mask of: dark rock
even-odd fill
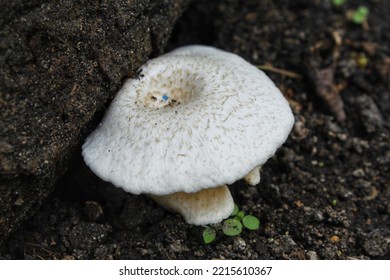
[[[64,173],[72,156],[82,140],[97,123],[102,111],[119,88],[123,79],[130,76],[134,77],[138,68],[145,62],[151,54],[156,55],[163,51],[174,23],[190,0],[175,0],[153,1],[148,0],[124,1],[107,0],[94,2],[86,1],[34,1],[3,1],[1,5],[0,20],[0,243],[23,221],[38,208],[43,199],[52,191],[54,182]]]
[[[376,257],[381,257],[389,253],[390,251],[390,238],[389,234],[388,229],[374,229],[373,231],[367,234],[363,234],[362,238],[363,240],[363,247],[366,252],[371,256]]]
[[[378,107],[374,101],[370,96],[364,94],[364,95],[359,96],[356,100],[356,104],[359,109],[360,117],[365,130],[368,133],[374,133],[378,131],[378,129],[382,128],[383,126],[383,119],[380,111]]]
[[[338,211],[329,206],[328,206],[326,207],[325,208],[325,216],[327,221],[335,225],[341,225],[346,228],[348,228],[351,224],[350,217],[349,219],[348,215],[345,210]]]
[[[103,213],[103,210],[101,206],[98,202],[92,201],[86,201],[85,206],[83,210],[83,213],[87,216],[90,221],[96,222]]]
[[[94,252],[94,259],[111,259],[113,258],[109,251],[109,248],[106,246],[100,246],[96,248]]]
[[[307,259],[312,260],[317,260],[319,259],[318,254],[314,251],[309,251],[306,253]]]
[[[233,246],[234,250],[239,251],[243,251],[247,246],[246,242],[245,241],[245,240],[240,237],[236,237],[234,240],[234,242]]]

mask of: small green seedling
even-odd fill
[[[230,236],[235,236],[239,235],[242,231],[242,226],[241,222],[235,219],[228,219],[223,222],[222,230],[225,235]]]
[[[367,7],[363,6],[359,6],[357,10],[352,14],[352,20],[355,24],[359,24],[359,25],[364,23],[367,19],[369,13],[369,9]]]
[[[208,226],[204,229],[203,234],[203,239],[206,244],[209,244],[215,240],[217,234],[217,230],[221,229],[223,233],[227,236],[236,236],[240,234],[244,228],[251,230],[257,230],[260,226],[260,222],[257,217],[251,215],[247,215],[242,211],[240,211],[236,203],[232,212],[231,217],[223,221],[222,225],[218,224],[219,225]]]
[[[331,2],[334,6],[338,7],[341,6],[346,3],[347,0],[331,0]]]
[[[246,215],[242,220],[243,226],[250,230],[256,230],[260,227],[260,223],[258,219],[254,216],[250,215]]]
[[[203,232],[203,239],[206,244],[208,244],[215,240],[216,238],[216,230],[214,228],[210,227],[206,227]]]

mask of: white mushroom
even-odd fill
[[[186,46],[149,61],[141,68],[141,77],[127,80],[111,104],[98,128],[88,137],[83,146],[83,156],[86,163],[99,177],[133,194],[148,194],[160,204],[183,215],[187,222],[198,225],[218,222],[229,216],[234,206],[230,193],[225,185],[246,177],[249,184],[256,185],[260,180],[259,167],[264,164],[286,140],[293,125],[294,119],[288,103],[272,81],[261,71],[236,55],[210,47],[200,46]]]
[[[169,210],[180,213],[186,220],[189,224],[204,225],[217,223],[228,216],[233,211],[234,203],[228,187],[225,185],[219,186],[219,187],[204,189],[194,193],[179,192],[166,195],[148,195],[159,204]]]
[[[261,166],[257,166],[247,174],[244,178],[245,182],[252,186],[254,186],[260,183],[261,176],[260,175]]]

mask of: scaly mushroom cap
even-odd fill
[[[83,146],[83,156],[86,163],[99,177],[134,194],[146,193],[156,195],[164,195],[179,192],[189,193],[232,183],[246,176],[250,171],[263,164],[285,141],[293,125],[294,119],[288,103],[272,81],[261,71],[236,55],[210,47],[198,46],[186,46],[149,61],[141,68],[140,78],[127,80],[113,101],[100,125],[87,139]]]

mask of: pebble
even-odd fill
[[[369,96],[365,94],[363,94],[356,99],[356,104],[359,110],[360,118],[364,128],[367,133],[374,133],[378,131],[379,129],[383,127],[384,122],[380,111],[373,99]]]
[[[3,141],[0,141],[0,154],[6,154],[13,153],[15,151],[14,146],[13,146],[7,142]]]
[[[353,137],[348,141],[347,146],[349,148],[351,148],[359,154],[362,154],[364,150],[366,150],[370,148],[369,142],[365,140],[360,139],[355,137]]]
[[[354,170],[352,173],[353,176],[358,178],[363,177],[364,177],[365,173],[363,169],[359,168],[359,169]]]
[[[185,246],[183,246],[181,241],[180,240],[176,240],[174,241],[169,245],[171,246],[169,246],[172,251],[177,253],[185,251],[188,251],[188,248]]]
[[[330,241],[333,243],[337,243],[340,242],[340,237],[336,236],[338,235],[333,235],[335,236],[330,237]]]
[[[381,257],[385,255],[390,249],[390,239],[388,236],[388,229],[382,229],[375,229],[369,233],[362,236],[363,242],[363,247],[366,252],[370,255],[376,257]]]
[[[240,237],[236,237],[234,241],[234,245],[233,245],[235,250],[239,251],[243,251],[246,247],[246,243],[245,240]]]
[[[103,213],[103,209],[99,203],[94,201],[86,201],[85,204],[83,211],[83,213],[87,216],[90,221],[96,222]]]
[[[308,135],[309,134],[309,130],[305,127],[305,123],[301,121],[297,121],[294,125],[294,126],[291,136],[292,134],[292,138],[297,140],[301,140],[305,139]]]
[[[317,260],[319,259],[318,254],[314,251],[308,251],[306,254],[307,259],[312,260]]]

